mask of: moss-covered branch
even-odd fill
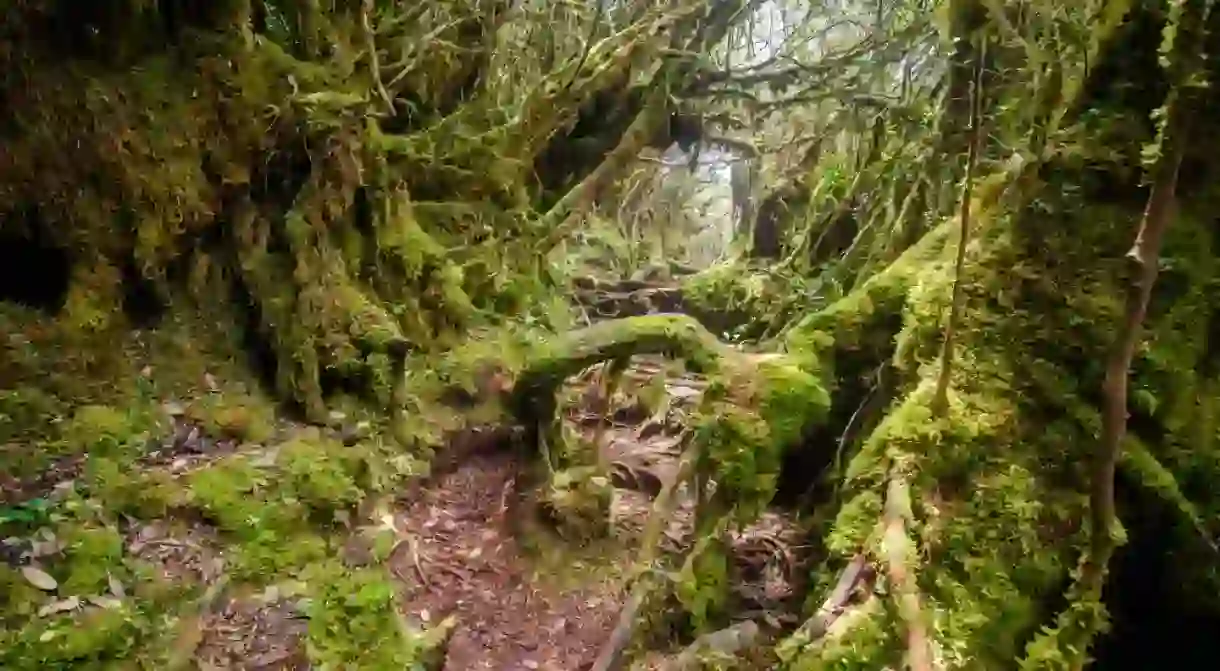
[[[653,315],[604,322],[559,336],[545,345],[518,378],[508,402],[508,407],[518,420],[528,425],[552,422],[557,391],[566,379],[597,363],[643,354],[665,354],[685,361],[696,370],[707,372],[715,371],[727,350],[693,318],[683,315]]]

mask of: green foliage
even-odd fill
[[[842,635],[801,648],[780,653],[787,660],[784,669],[792,671],[865,671],[878,668],[896,668],[902,665],[905,652],[901,642],[893,634],[894,628],[900,626],[893,615],[883,609],[880,599],[873,599],[860,606],[859,612],[854,615],[851,628]]]
[[[278,465],[283,476],[278,485],[284,487],[290,497],[297,499],[313,510],[330,514],[353,507],[361,500],[363,493],[356,480],[361,459],[359,450],[349,450],[336,441],[324,440],[313,435],[294,439],[278,447]]]
[[[120,579],[127,577],[122,569],[124,550],[123,538],[116,530],[107,526],[90,526],[75,524],[57,529],[57,536],[64,544],[65,567],[59,577],[61,586],[65,593],[87,595],[105,593],[110,575]]]

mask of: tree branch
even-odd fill
[[[949,317],[946,325],[940,355],[940,369],[931,406],[934,417],[944,417],[948,410],[948,392],[950,384],[955,336],[962,309],[962,276],[964,272],[966,249],[969,240],[971,209],[974,176],[981,137],[981,120],[983,76],[987,41],[983,37],[977,54],[970,96],[971,107],[969,120],[970,134],[967,150],[967,162],[960,200],[960,233],[956,258]]]

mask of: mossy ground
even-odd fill
[[[0,532],[9,562],[0,564],[0,666],[7,668],[166,668],[198,623],[195,602],[211,585],[200,579],[170,580],[161,565],[132,552],[131,535],[152,522],[165,522],[183,529],[205,529],[216,541],[230,588],[237,591],[292,584],[311,622],[305,648],[314,662],[344,668],[404,668],[422,657],[427,638],[400,628],[391,579],[377,566],[394,540],[367,522],[374,501],[427,472],[426,454],[415,454],[394,440],[376,414],[332,416],[346,428],[368,424],[362,431],[304,427],[291,421],[264,395],[234,343],[201,320],[168,320],[158,327],[114,338],[74,339],[61,335],[56,323],[31,311],[5,306],[0,370],[17,383],[3,392],[3,474],[23,486],[0,512]],[[343,544],[361,535],[372,548],[372,565],[352,569],[339,561]],[[174,452],[174,427],[193,429],[196,449]],[[24,572],[31,566],[51,576],[55,584],[35,586]],[[427,417],[416,417],[419,426],[434,430]],[[421,430],[418,445],[435,439]],[[52,468],[70,461],[70,471]],[[35,477],[50,469],[49,481]]]

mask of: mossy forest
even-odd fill
[[[3,0],[0,12],[0,669],[552,671],[671,670],[1080,670],[1208,668],[1220,658],[1220,307],[1220,160],[1220,19],[1209,0]]]

